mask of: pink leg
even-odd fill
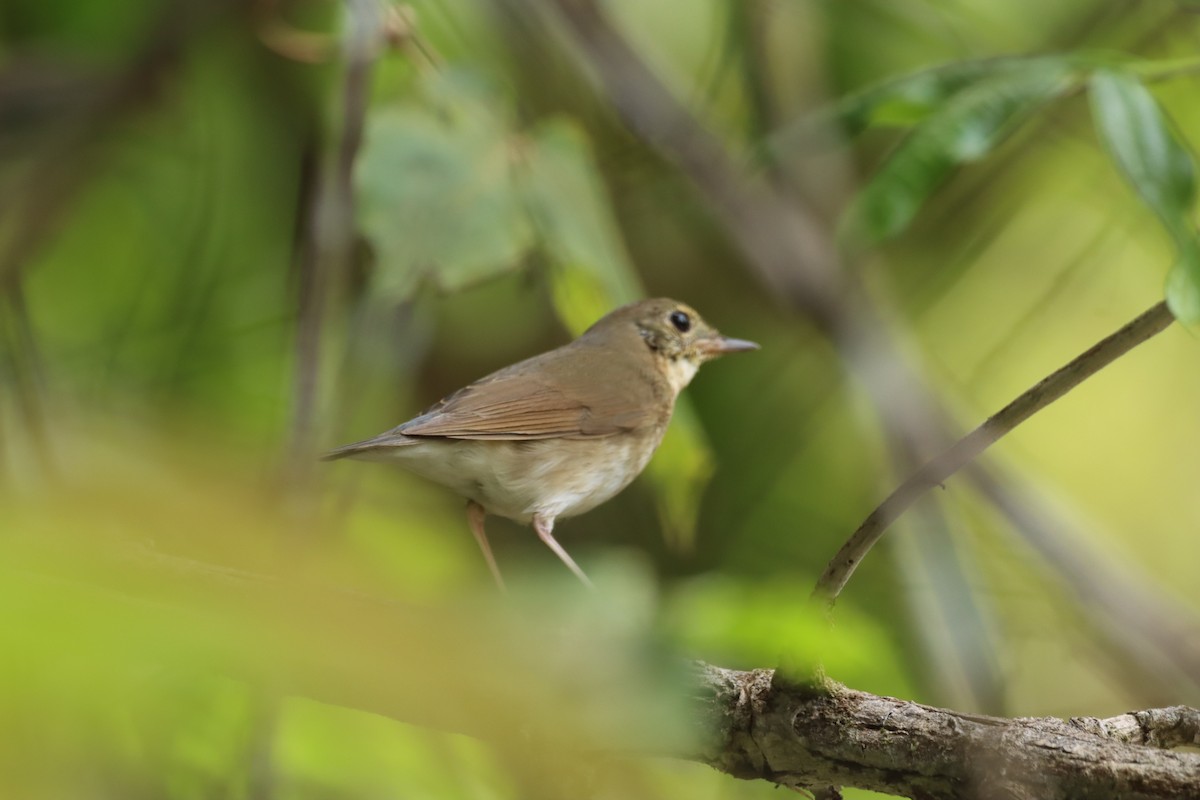
[[[590,590],[595,587],[585,574],[569,555],[552,536],[553,524],[553,518],[546,518],[535,513],[532,520],[533,526],[539,537]]]
[[[506,592],[506,587],[495,560],[485,533],[485,521],[486,511],[482,506],[472,500],[467,503],[467,514],[470,527],[481,549],[490,570],[498,587],[502,592]]]

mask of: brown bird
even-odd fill
[[[327,460],[347,457],[392,461],[467,498],[468,521],[498,586],[505,586],[484,531],[485,514],[493,514],[532,525],[540,538],[582,582],[590,586],[588,578],[552,535],[555,519],[582,514],[619,493],[642,471],[664,436],[677,396],[704,362],[722,354],[759,348],[754,342],[723,337],[688,306],[670,299],[650,299],[623,306],[604,316],[573,342],[497,371],[444,398],[418,416],[378,436],[341,447],[323,456]]]

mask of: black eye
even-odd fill
[[[669,315],[669,320],[674,327],[680,332],[687,332],[691,327],[692,322],[689,316],[684,312],[676,310]]]

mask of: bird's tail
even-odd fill
[[[395,448],[403,447],[414,444],[417,440],[412,437],[390,431],[369,439],[341,446],[320,456],[321,461],[330,461],[345,458],[367,458],[385,456]]]

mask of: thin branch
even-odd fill
[[[1052,403],[1121,356],[1167,328],[1174,321],[1164,302],[1160,302],[1027,390],[940,455],[928,462],[905,480],[865,519],[830,562],[818,581],[812,597],[831,607],[862,559],[892,523],[920,497],[933,487],[937,486],[980,455],[990,446],[1034,414]]]

